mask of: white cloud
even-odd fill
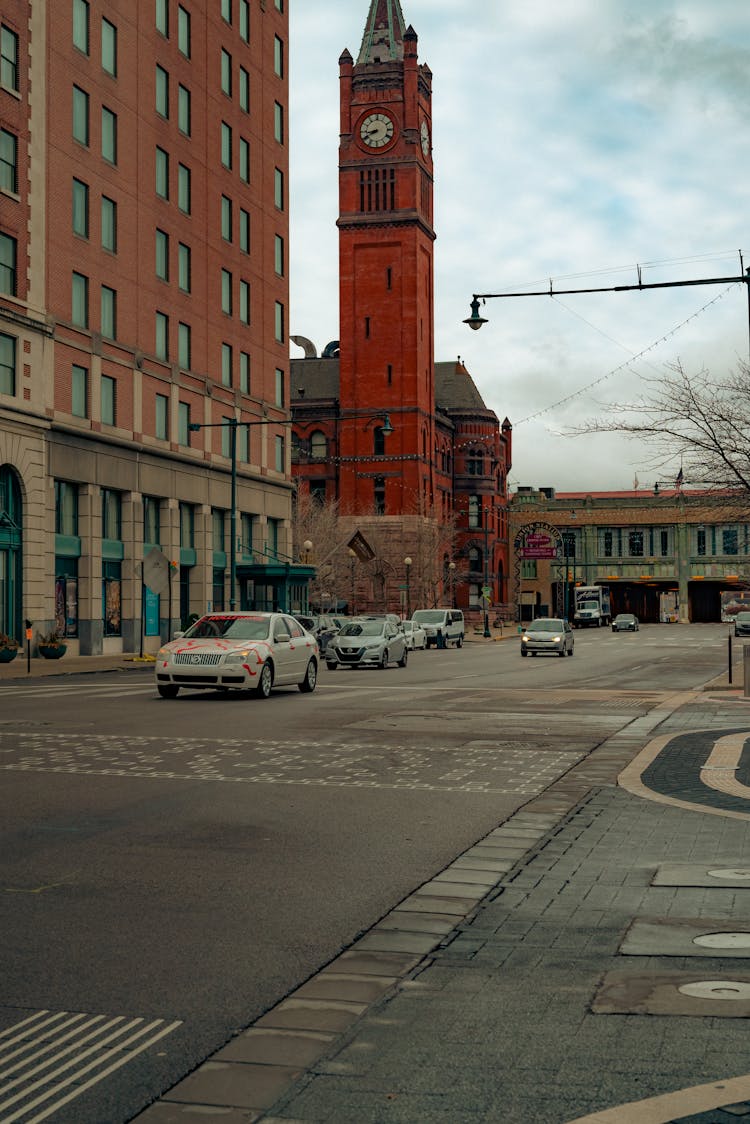
[[[555,437],[575,421],[601,413],[601,404],[637,396],[640,383],[635,371],[649,375],[680,359],[690,368],[723,370],[748,356],[747,293],[739,284],[725,296],[714,286],[592,296],[490,300],[483,311],[490,321],[478,334],[463,326],[472,292],[495,292],[518,286],[545,287],[551,276],[563,288],[636,283],[638,262],[645,282],[739,274],[739,248],[750,254],[745,234],[750,138],[743,119],[750,62],[750,7],[729,0],[540,0],[492,0],[472,22],[455,0],[401,0],[405,18],[418,31],[420,59],[433,70],[436,257],[436,359],[462,356],[490,407],[515,422],[543,409],[541,418],[514,425],[514,479],[522,483],[546,483],[561,488],[630,487],[636,467],[644,483],[652,453],[621,439]],[[291,331],[314,339],[320,348],[338,336],[338,248],[337,231],[338,59],[344,47],[358,53],[370,0],[300,0],[291,10]],[[557,402],[621,366],[632,355],[661,340],[645,357],[562,405]]]

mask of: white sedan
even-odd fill
[[[407,649],[412,651],[418,649],[424,650],[426,647],[426,634],[424,628],[418,623],[411,620],[404,620],[400,625],[405,637]]]
[[[158,694],[164,698],[175,698],[180,689],[251,690],[260,698],[267,698],[274,686],[296,685],[303,692],[313,692],[317,682],[319,656],[317,640],[291,616],[277,612],[215,612],[202,617],[185,632],[161,648],[156,656],[155,679]]]

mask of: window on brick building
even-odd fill
[[[72,182],[72,226],[74,234],[85,239],[89,238],[89,186],[84,182],[74,178]]]
[[[191,94],[189,89],[182,85],[178,86],[178,128],[182,134],[189,137],[191,134]]]
[[[88,147],[90,134],[89,119],[89,97],[87,93],[77,86],[73,86],[72,97],[72,132],[74,140]]]
[[[0,85],[15,92],[19,92],[19,40],[18,35],[6,26],[0,26]]]
[[[116,423],[116,380],[111,377],[103,375],[101,378],[101,420],[103,424],[114,426]],[[106,535],[103,537],[110,537],[117,538],[117,535],[111,536]]]
[[[157,145],[155,157],[155,188],[157,196],[166,200],[169,200],[169,154]]]
[[[232,0],[221,0],[221,16],[227,23],[232,24]]]
[[[240,391],[246,394],[250,394],[251,378],[251,368],[250,355],[244,352],[240,352],[239,359],[240,383]]]
[[[233,236],[232,229],[233,225],[232,220],[233,203],[232,199],[226,196],[222,195],[221,200],[221,235],[224,240],[231,242]]]
[[[284,41],[279,37],[274,35],[274,74],[282,79],[284,75]]]
[[[233,384],[233,346],[227,343],[222,343],[221,350],[221,377],[222,385],[230,388]]]
[[[169,73],[157,63],[155,71],[155,108],[157,113],[164,118],[169,119]]]
[[[160,280],[169,281],[169,235],[163,230],[157,229],[155,233],[155,267],[156,275]]]
[[[221,269],[221,308],[223,313],[232,316],[232,292],[233,280],[231,272],[223,268]]]
[[[192,283],[191,248],[181,242],[178,246],[178,285],[181,291],[187,293],[191,293]]]
[[[642,557],[644,554],[644,536],[642,530],[630,530],[627,535],[628,553],[629,557]]]
[[[167,314],[157,311],[155,315],[155,352],[156,358],[162,361],[168,361],[169,357],[169,318]]]
[[[239,143],[239,175],[242,182],[249,183],[250,179],[250,144],[246,139],[241,137]]]
[[[73,364],[71,372],[71,412],[75,417],[88,418],[88,369],[80,365]]]
[[[231,436],[232,430],[237,428],[231,425],[233,419],[230,417],[222,417],[221,436],[221,454],[226,458],[231,457]]]
[[[117,150],[117,128],[118,122],[116,113],[105,107],[102,107],[101,124],[101,149],[102,157],[110,163],[116,165],[118,157]]]
[[[279,407],[283,407],[285,403],[285,384],[284,371],[280,368],[275,368],[275,405]]]
[[[284,122],[284,108],[279,102],[274,102],[274,138],[278,143],[283,144],[285,131]]]
[[[117,27],[106,18],[102,18],[101,33],[101,62],[102,68],[105,72],[112,77],[116,77],[117,73]]]
[[[232,168],[232,128],[225,122],[221,122],[221,162],[223,167],[229,170]]]
[[[83,328],[88,328],[89,320],[89,302],[88,277],[74,271],[72,275],[71,300],[71,317],[73,325]]]
[[[239,24],[239,33],[244,42],[249,42],[250,36],[250,13],[249,0],[239,0],[238,6]]]
[[[285,208],[285,191],[284,174],[281,169],[275,168],[274,173],[274,203],[277,209],[283,211]]]
[[[321,431],[315,431],[311,434],[310,441],[310,454],[313,459],[324,459],[327,455],[327,439],[325,433]]]
[[[280,343],[285,342],[285,309],[282,302],[276,301],[274,307],[274,328],[275,340]]]
[[[190,446],[190,404],[180,401],[178,404],[178,441],[180,445],[186,446]],[[186,505],[180,504],[181,509]]]
[[[178,48],[185,58],[191,58],[191,17],[189,12],[184,7],[178,6]]]
[[[191,169],[179,163],[178,168],[178,207],[184,214],[191,214]]]
[[[222,48],[220,58],[220,80],[222,92],[230,98],[232,94],[232,56],[226,49]]]
[[[18,188],[17,157],[18,147],[16,135],[5,129],[0,128],[0,189],[16,195]]]
[[[90,17],[89,3],[85,0],[73,0],[72,18],[73,24],[73,43],[76,48],[88,56],[89,53],[89,39]]]
[[[248,254],[250,251],[250,213],[241,207],[239,213],[239,232],[238,236],[239,248],[242,252]]]
[[[277,472],[283,473],[286,469],[286,441],[284,435],[276,435],[274,440],[275,460],[275,468]]]
[[[239,84],[238,97],[240,109],[246,113],[250,111],[250,82],[249,73],[244,67],[240,66],[239,71]]]
[[[101,291],[101,319],[100,328],[102,336],[111,339],[115,339],[117,334],[117,294],[115,290],[108,286],[102,284]]]
[[[0,393],[11,396],[15,394],[16,368],[16,338],[0,332]]]
[[[160,541],[160,519],[161,501],[156,497],[145,495],[143,497],[143,538],[144,544],[153,545],[158,545]]]
[[[117,205],[115,201],[103,195],[101,202],[101,240],[102,248],[113,253],[117,253]]]
[[[169,0],[155,0],[155,17],[156,27],[159,32],[167,38],[169,34]]]
[[[245,280],[240,280],[239,285],[239,319],[244,325],[249,325],[251,321],[250,302],[250,284]]]
[[[181,322],[178,325],[178,363],[180,367],[185,370],[190,370],[191,366],[191,325]]]
[[[276,275],[283,277],[285,273],[285,246],[283,237],[277,234],[274,239],[274,264]]]
[[[169,434],[169,400],[168,396],[156,393],[155,398],[155,436],[159,439],[168,440]]]

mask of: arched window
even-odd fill
[[[467,451],[466,459],[467,473],[470,475],[479,476],[484,475],[484,452],[480,449],[471,449]]]
[[[315,459],[324,459],[327,454],[327,441],[325,433],[321,431],[314,431],[310,438],[310,446],[311,456]]]
[[[476,572],[482,569],[481,550],[477,547],[471,547],[468,552],[469,564],[469,570],[472,572]]]

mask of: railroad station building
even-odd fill
[[[539,615],[562,615],[566,604],[572,613],[576,585],[609,585],[613,613],[632,612],[643,622],[705,622],[722,620],[723,605],[745,601],[750,585],[750,514],[740,495],[657,485],[652,488],[617,492],[558,492],[552,487],[519,487],[511,498],[511,534],[514,546],[512,587],[517,619],[527,620]],[[560,543],[556,559],[521,558],[521,545],[528,532],[546,534]]]

